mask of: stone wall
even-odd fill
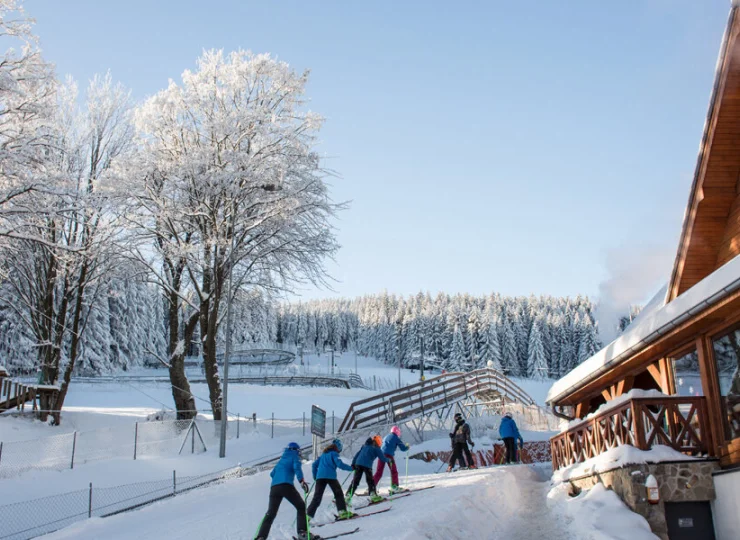
[[[631,465],[601,473],[594,474],[568,480],[574,495],[584,489],[588,489],[600,482],[612,490],[635,512],[646,518],[653,532],[663,540],[668,540],[664,502],[712,501],[716,497],[712,474],[720,465],[715,461],[681,461],[663,463]],[[648,504],[645,483],[646,477],[651,474],[656,478],[659,486],[660,504]]]

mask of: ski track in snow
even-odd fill
[[[575,540],[582,538],[567,529],[567,520],[564,516],[553,514],[546,503],[549,482],[544,473],[530,466],[519,465],[452,474],[459,475],[470,475],[471,479],[479,480],[475,486],[468,487],[459,497],[449,498],[448,504],[430,521],[420,521],[414,531],[403,537],[409,539],[422,537],[432,540],[471,538],[525,540],[544,538],[551,540]]]

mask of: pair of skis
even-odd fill
[[[328,540],[339,537],[346,536],[359,532],[360,528],[358,527],[352,530],[343,532],[328,536],[321,536],[321,540]],[[299,540],[297,537],[293,536],[293,540]],[[313,535],[310,536],[313,537]]]

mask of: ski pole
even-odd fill
[[[405,475],[405,484],[408,485],[408,467],[409,459],[408,452],[406,452],[406,465],[405,470],[406,468]]]

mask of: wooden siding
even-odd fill
[[[727,219],[723,238],[720,244],[718,257],[716,266],[718,267],[728,262],[740,253],[740,194],[736,194]]]
[[[669,288],[668,301],[672,300],[696,284],[740,252],[740,205],[737,186],[740,175],[740,17],[733,14],[727,42],[727,51],[715,84],[715,94],[702,145],[677,256]]]

